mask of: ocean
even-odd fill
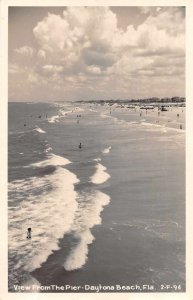
[[[185,107],[171,106],[168,111],[159,112],[157,108],[150,110],[144,110],[123,107],[85,103],[29,103],[9,103],[8,172],[9,177],[8,206],[8,240],[9,288],[10,292],[135,292],[185,292]],[[28,227],[32,230],[32,239],[26,239]]]

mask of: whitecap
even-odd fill
[[[111,146],[106,148],[101,152],[104,154],[108,154],[110,152],[111,148]]]
[[[52,151],[53,150],[52,147],[49,146],[45,151],[46,152]]]
[[[46,132],[37,126],[37,127],[33,130],[38,132],[41,133],[46,133]]]
[[[51,117],[48,119],[49,124],[50,123],[54,123],[58,121],[57,119],[59,118],[59,115],[56,115]]]
[[[90,177],[91,182],[95,184],[101,184],[108,180],[110,177],[110,176],[106,171],[107,169],[102,164],[98,163],[96,166],[96,171],[93,176]]]
[[[18,272],[22,274],[23,270],[30,272],[41,266],[41,265],[53,251],[59,249],[58,240],[63,237],[64,234],[70,230],[73,223],[78,204],[76,200],[77,193],[74,189],[74,187],[79,181],[75,174],[59,166],[53,174],[44,176],[43,178],[35,177],[28,178],[27,180],[16,180],[9,185],[9,190],[16,191],[21,194],[25,193],[28,197],[21,200],[19,209],[9,209],[9,257],[14,256],[14,261],[13,269],[18,268]],[[32,240],[26,240],[26,232],[28,227],[32,227]],[[46,186],[51,187],[51,191],[46,191],[36,194],[33,192],[39,190],[43,191]]]
[[[71,161],[63,157],[57,155],[51,154],[50,154],[48,159],[40,161],[40,162],[33,163],[28,166],[29,167],[43,167],[51,165],[56,166],[65,166],[66,164],[70,164],[71,162]]]
[[[74,233],[74,237],[78,239],[78,243],[71,251],[66,260],[64,264],[64,268],[69,271],[81,268],[85,264],[87,260],[89,251],[88,247],[95,239],[90,230],[93,226],[101,224],[102,220],[100,215],[103,210],[104,206],[110,203],[110,197],[104,193],[98,191],[91,194],[82,194],[84,201],[80,198],[79,200],[79,204],[74,221],[72,228],[72,232]]]
[[[97,162],[101,161],[101,158],[95,158],[94,161],[98,161]]]

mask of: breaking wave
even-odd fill
[[[93,176],[90,177],[91,182],[95,184],[101,184],[107,181],[110,177],[110,175],[105,171],[107,170],[106,167],[99,163],[96,166],[96,171]]]
[[[111,146],[106,148],[101,152],[104,154],[108,154],[110,152],[111,148]]]
[[[72,162],[67,159],[63,157],[57,155],[51,154],[50,154],[48,159],[38,162],[30,164],[29,167],[45,167],[50,165],[55,166],[64,166]],[[50,149],[49,147],[47,150]]]
[[[33,130],[38,132],[41,133],[46,133],[46,132],[37,126],[37,127]]]
[[[96,225],[101,224],[102,220],[100,215],[103,210],[104,206],[110,203],[110,197],[107,195],[99,191],[97,191],[90,194],[82,194],[78,201],[79,202],[78,207],[72,228],[73,236],[78,239],[78,243],[72,250],[66,260],[64,264],[64,268],[69,271],[81,268],[85,264],[87,260],[88,252],[88,246],[94,241],[94,237],[92,234],[90,229]]]
[[[70,230],[73,223],[78,204],[76,200],[78,194],[75,190],[75,186],[79,181],[76,175],[68,170],[62,167],[71,161],[59,156],[53,155],[49,159],[32,165],[34,167],[47,167],[48,165],[53,168],[52,172],[45,172],[43,177],[32,177],[25,179],[12,181],[9,185],[9,200],[11,204],[9,208],[9,262],[10,276],[19,278],[21,274],[21,281],[26,277],[25,273],[32,271],[41,266],[41,265],[53,251],[59,249],[58,242],[63,235]],[[28,226],[32,228],[32,240],[26,239],[27,230]]]

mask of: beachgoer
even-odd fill
[[[80,150],[82,147],[82,145],[80,141],[79,148]]]
[[[27,235],[27,239],[31,239],[31,228],[28,228]]]

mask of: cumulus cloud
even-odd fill
[[[101,70],[100,67],[92,65],[93,66],[89,66],[87,67],[88,73],[93,74],[101,74]]]
[[[50,13],[33,27],[34,37],[38,46],[36,50],[28,46],[24,46],[15,50],[15,52],[21,55],[31,57],[36,55],[37,61],[33,66],[33,75],[29,76],[28,80],[34,84],[38,83],[37,77],[48,84],[54,83],[52,87],[56,88],[57,81],[57,91],[67,91],[73,93],[69,86],[70,81],[72,86],[81,89],[80,95],[86,94],[86,89],[90,89],[94,86],[96,91],[102,92],[107,88],[111,91],[115,90],[120,92],[129,93],[136,83],[136,78],[149,80],[149,77],[160,76],[177,76],[184,72],[184,55],[185,49],[184,32],[185,34],[184,15],[181,8],[162,7],[140,7],[141,13],[146,15],[145,21],[136,27],[130,25],[124,30],[118,27],[117,15],[107,7],[69,7],[60,15]],[[17,73],[12,66],[9,72]],[[142,84],[148,84],[144,80]]]
[[[50,73],[59,73],[63,71],[63,67],[62,66],[50,65],[45,65],[42,67],[45,72]]]
[[[184,13],[184,8],[172,7],[168,7],[167,9],[163,8],[160,10],[154,15],[150,15],[146,21],[146,25],[151,25],[155,27],[159,30],[164,30],[169,35],[173,36],[180,35],[184,35],[185,30]]]
[[[10,64],[8,70],[9,74],[16,74],[21,73],[21,68],[16,64]]]
[[[17,48],[16,47],[15,52],[22,55],[31,57],[31,55],[32,57],[34,53],[34,49],[32,47],[26,46],[22,46],[24,47]]]
[[[37,54],[38,58],[42,59],[46,59],[46,52],[44,50],[40,49]]]

